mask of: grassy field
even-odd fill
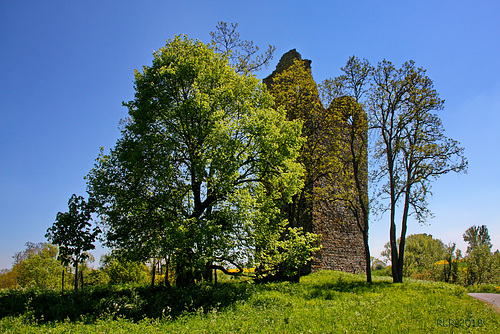
[[[98,298],[95,293],[86,297],[91,305],[91,299],[99,300],[99,304],[107,305],[107,312],[96,314],[88,312],[76,319],[59,319],[48,321],[36,307],[44,304],[31,295],[24,311],[8,314],[6,306],[12,296],[0,295],[0,332],[7,333],[318,333],[500,333],[500,315],[486,305],[467,296],[465,288],[448,284],[418,281],[408,281],[402,284],[392,284],[389,278],[376,277],[373,284],[364,283],[364,276],[325,271],[303,277],[299,284],[281,283],[258,285],[247,283],[224,283],[217,286],[198,287],[188,293],[196,295],[192,298],[186,296],[187,291],[159,292],[160,300],[154,299],[154,295],[146,296],[140,289],[131,294],[122,292],[120,300],[102,293]],[[157,316],[145,306],[152,303],[156,311],[164,315]],[[132,318],[139,313],[151,317],[140,320]],[[141,304],[141,313],[131,312]],[[119,290],[113,296],[120,295]]]

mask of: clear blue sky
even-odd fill
[[[119,137],[118,124],[127,111],[120,103],[133,99],[133,70],[151,64],[153,51],[163,46],[166,40],[180,33],[209,43],[209,33],[219,21],[238,23],[242,38],[252,40],[263,48],[270,44],[276,45],[276,55],[270,68],[257,74],[261,79],[270,73],[283,53],[294,48],[311,61],[316,82],[341,74],[339,69],[352,54],[375,63],[385,58],[398,65],[410,59],[426,69],[441,97],[447,101],[441,115],[447,135],[461,142],[470,163],[468,175],[448,175],[435,182],[430,206],[436,217],[429,221],[430,226],[411,225],[407,233],[429,233],[445,242],[454,241],[465,251],[462,235],[469,226],[484,224],[488,226],[495,249],[500,248],[500,177],[498,171],[500,163],[500,2],[496,1],[243,1],[236,0],[200,1],[49,1],[0,1],[0,268],[11,268],[13,252],[24,250],[24,243],[45,241],[44,233],[52,224],[58,211],[66,211],[70,194],[86,194],[84,177],[92,167],[102,145],[108,151]],[[386,218],[372,222],[370,236],[373,255],[378,256],[388,238],[388,223]]]

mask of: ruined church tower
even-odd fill
[[[312,261],[307,267],[302,269],[303,273],[322,269],[337,270],[353,273],[364,272],[366,267],[365,250],[363,240],[363,235],[354,218],[343,202],[339,201],[333,201],[329,199],[312,196],[313,188],[320,187],[327,182],[334,182],[313,174],[314,170],[304,157],[304,164],[309,176],[303,191],[294,198],[293,202],[284,208],[291,227],[303,227],[305,232],[311,232],[321,235],[322,249],[316,253]],[[273,79],[279,74],[288,69],[299,61],[304,65],[312,83],[311,61],[303,58],[294,48],[283,55],[273,73],[263,80],[273,95]],[[325,110],[320,101],[315,83],[312,91],[313,96],[308,96],[312,102],[317,113]],[[321,130],[315,129],[309,129],[307,120],[304,124],[303,133],[315,133],[309,137],[321,136]],[[295,116],[289,112],[288,117],[292,120]],[[362,181],[366,184],[366,180]]]

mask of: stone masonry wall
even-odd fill
[[[308,267],[301,270],[304,272],[316,271],[321,269],[336,270],[353,273],[365,272],[366,263],[363,236],[354,219],[344,205],[338,201],[312,199],[304,200],[304,198],[314,198],[314,196],[299,196],[300,203],[295,206],[294,213],[295,218],[291,220],[291,226],[303,226],[305,231],[309,231],[322,235],[321,239],[322,249],[316,253],[313,259]],[[270,88],[274,75],[285,70],[293,64],[294,59],[302,60],[307,69],[311,69],[311,61],[306,59],[302,59],[300,54],[294,49],[283,55],[278,64],[275,71],[262,81]],[[314,186],[321,187],[321,183],[328,182],[333,182],[320,178]]]
[[[363,240],[363,236],[352,216],[350,216],[348,210],[339,202],[316,201],[313,205],[313,232],[321,235],[323,248],[316,254],[311,264],[311,269],[313,272],[321,269],[336,270],[353,273],[365,272],[366,264],[365,254]]]

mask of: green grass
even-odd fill
[[[148,318],[135,321],[123,318],[126,314],[114,313],[104,314],[99,317],[87,315],[78,320],[61,320],[43,323],[39,316],[34,316],[35,310],[30,310],[20,315],[9,315],[0,320],[0,332],[5,333],[212,333],[493,333],[500,332],[500,317],[492,308],[467,296],[465,288],[443,283],[406,280],[404,284],[393,284],[388,278],[376,277],[373,284],[366,284],[364,276],[326,271],[303,277],[300,284],[284,283],[257,285],[246,283],[225,283],[215,287],[198,288],[197,297],[190,298],[184,297],[184,301],[170,299],[170,308],[185,309],[175,316],[165,313],[163,317]],[[174,305],[188,301],[191,307]],[[166,307],[157,301],[156,308]],[[143,298],[139,292],[134,298]],[[206,298],[220,300],[215,303]],[[222,298],[231,302],[221,303]],[[456,325],[450,327],[450,321]],[[198,290],[208,290],[202,293]]]

